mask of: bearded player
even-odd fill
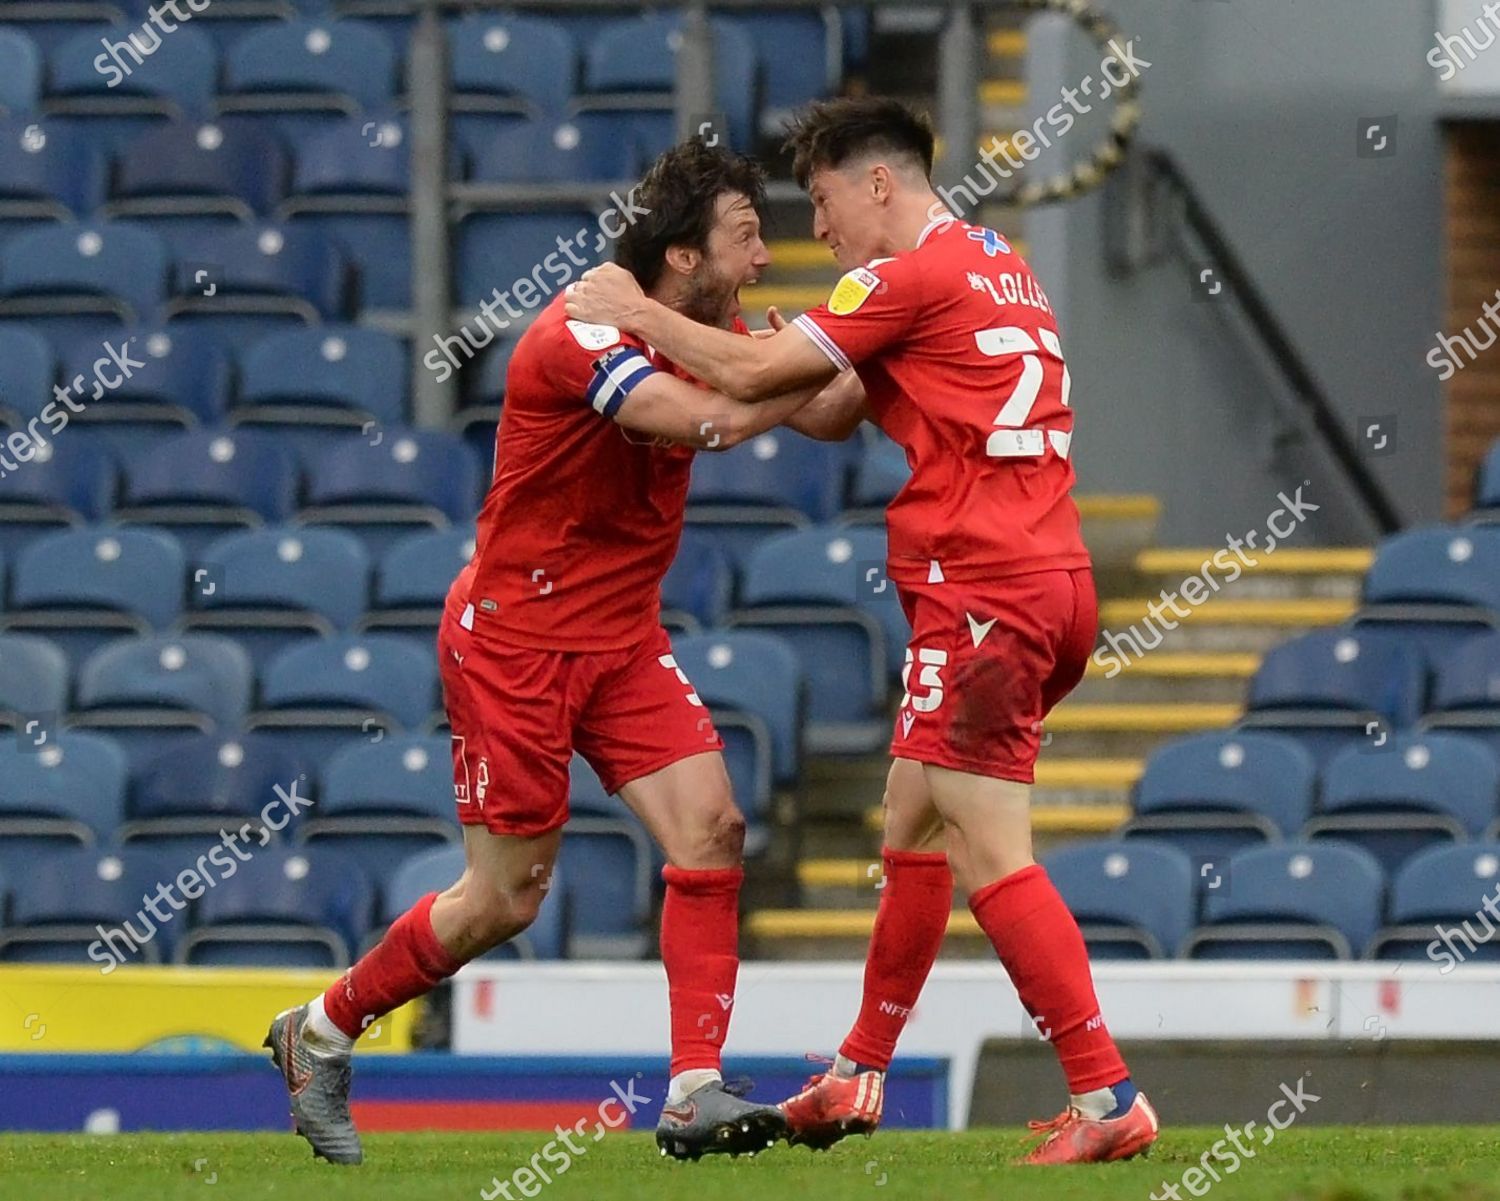
[[[693,1159],[706,1152],[757,1152],[787,1132],[778,1107],[751,1103],[725,1089],[719,1060],[737,978],[738,900],[745,821],[734,803],[713,724],[676,662],[659,619],[660,583],[679,546],[694,446],[728,449],[796,412],[818,389],[752,406],[707,391],[641,342],[610,327],[569,320],[559,297],[530,325],[511,358],[492,485],[478,520],[477,552],[450,590],[438,645],[467,868],[447,892],[427,895],[394,923],[382,941],[318,998],[276,1017],[266,1041],[287,1082],[298,1131],[328,1160],[359,1164],[363,1153],[349,1110],[350,1057],[354,1041],[373,1020],[434,988],[470,960],[527,929],[545,896],[568,812],[569,764],[575,748],[638,816],[667,856],[660,948],[669,987],[672,1050],[671,1085],[656,1136],[664,1154]],[[621,236],[617,259],[652,296],[689,320],[744,334],[737,293],[770,262],[759,228],[764,179],[753,161],[690,141],[662,155],[638,189],[645,214]],[[816,426],[819,404],[803,419]]]
[[[912,628],[885,802],[885,879],[867,961],[862,1009],[832,1068],[783,1104],[795,1142],[824,1148],[849,1133],[872,1131],[880,1120],[884,1072],[942,942],[956,880],[1039,1030],[1047,1030],[1069,1085],[1069,1105],[1056,1119],[1031,1125],[1045,1135],[1025,1158],[1039,1164],[1127,1159],[1157,1139],[1157,1115],[1133,1084],[1100,1014],[1081,931],[1032,852],[1029,805],[1042,718],[1081,680],[1097,633],[1097,597],[1071,491],[1069,381],[1053,309],[1027,265],[998,233],[956,220],[931,190],[934,138],[927,121],[892,99],[864,98],[817,103],[793,126],[788,143],[797,177],[814,205],[814,230],[847,272],[827,301],[767,339],[739,339],[689,322],[644,295],[628,275],[604,266],[586,274],[568,300],[569,313],[626,328],[729,396],[748,402],[857,371],[868,397],[849,401],[848,427],[867,415],[906,450],[912,478],[888,506],[889,570]]]

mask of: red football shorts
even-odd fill
[[[595,653],[548,652],[509,645],[489,634],[477,639],[450,611],[439,626],[438,649],[445,704],[451,727],[456,804],[462,824],[482,824],[495,834],[533,837],[562,826],[568,820],[569,766],[575,748],[590,763],[609,792],[691,755],[719,750],[724,746],[705,707],[675,662],[667,632],[659,627],[632,649]]]
[[[1091,569],[1042,571],[984,582],[899,585],[900,599],[913,631],[902,676],[905,689],[891,745],[893,756],[1000,779],[1032,784],[1044,718],[1082,679],[1096,640],[1098,609]]]

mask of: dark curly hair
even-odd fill
[[[897,99],[882,97],[854,97],[815,102],[791,120],[783,149],[793,154],[793,169],[798,185],[805,190],[814,171],[825,168],[837,169],[847,162],[870,153],[906,157],[921,165],[925,175],[930,178],[934,156],[934,131],[928,118]]]
[[[711,147],[699,139],[689,139],[665,151],[656,159],[635,192],[638,205],[649,210],[625,230],[617,244],[615,261],[633,274],[643,289],[649,290],[659,280],[665,265],[667,250],[673,246],[687,246],[704,252],[714,224],[717,198],[726,193],[744,194],[758,214],[764,217],[765,197],[765,174],[754,160],[721,147]]]

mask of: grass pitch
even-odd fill
[[[526,1167],[548,1140],[542,1134],[367,1135],[366,1164],[354,1170],[314,1161],[304,1142],[290,1135],[213,1134],[85,1136],[0,1135],[0,1199],[22,1201],[237,1201],[254,1198],[310,1198],[316,1201],[413,1201],[503,1198],[495,1179],[506,1182],[511,1198],[545,1196],[551,1201],[710,1201],[766,1198],[784,1201],[988,1201],[1009,1197],[1040,1201],[1144,1201],[1171,1196],[1162,1183],[1177,1185],[1179,1199],[1196,1195],[1180,1183],[1223,1130],[1171,1128],[1146,1160],[1113,1165],[1037,1170],[1006,1166],[1024,1144],[1018,1133],[1004,1130],[949,1134],[890,1132],[848,1141],[823,1155],[781,1145],[752,1160],[705,1159],[694,1165],[661,1160],[649,1135],[611,1132],[548,1183],[515,1172]],[[1222,1199],[1276,1201],[1500,1201],[1500,1127],[1317,1128],[1289,1129],[1217,1184],[1196,1176],[1192,1183]]]

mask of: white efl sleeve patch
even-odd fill
[[[565,322],[567,328],[573,337],[586,351],[599,351],[616,344],[620,341],[620,332],[618,328],[608,325],[586,323],[570,319]]]

